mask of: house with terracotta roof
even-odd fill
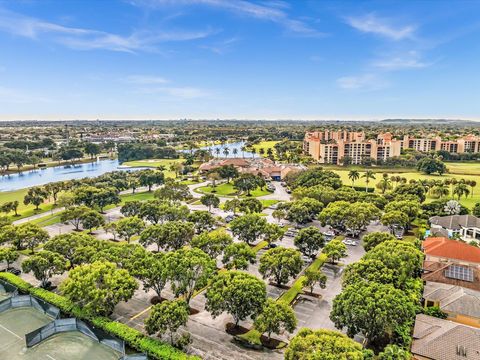
[[[427,281],[424,290],[423,295],[425,307],[430,307],[435,306],[441,309],[447,316],[448,320],[475,327],[480,327],[480,291],[471,290],[460,286],[431,282]],[[449,276],[464,278],[473,281],[473,272],[470,268],[456,265],[446,270]]]
[[[422,249],[425,254],[425,261],[433,261],[444,262],[453,261],[457,264],[462,265],[469,265],[480,266],[480,248],[470,245],[460,241],[449,239],[445,237],[428,237],[422,243]]]
[[[263,158],[228,158],[226,159],[213,159],[206,163],[202,164],[199,168],[200,172],[205,173],[216,169],[223,166],[232,165],[241,173],[249,173],[255,175],[262,176],[266,179],[270,179],[278,181],[284,179],[287,174],[292,171],[298,171],[304,169],[304,166],[293,164],[278,164],[269,159]]]
[[[420,313],[416,318],[413,336],[413,341],[411,349],[413,359],[420,360],[480,360],[480,329],[450,321],[428,316]]]
[[[480,242],[480,218],[468,214],[466,215],[435,216],[434,216],[429,219],[431,226],[430,233],[438,235],[451,237],[455,237],[457,236],[463,240]]]

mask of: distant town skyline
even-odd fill
[[[0,0],[0,120],[53,120],[90,119],[161,120],[165,119],[378,120],[390,118],[428,118],[480,120],[479,21],[480,1],[299,1],[195,0],[15,1]]]

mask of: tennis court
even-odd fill
[[[34,308],[26,307],[13,308],[0,313],[0,359],[19,360],[72,360],[79,359],[100,360],[118,360],[121,356],[121,354],[107,346],[100,343],[78,331],[72,331],[60,333],[52,336],[29,348],[26,347],[25,334],[29,333],[53,321],[53,318]]]

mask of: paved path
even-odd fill
[[[57,208],[53,209],[52,210],[37,214],[27,217],[14,221],[13,224],[16,225],[22,224],[30,221],[48,216],[58,213],[64,210],[64,209],[62,206],[61,208]]]

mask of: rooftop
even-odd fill
[[[472,215],[451,215],[449,216],[434,216],[429,219],[431,224],[440,226],[447,229],[458,230],[463,228],[480,227],[480,219]]]
[[[480,329],[475,328],[450,321],[428,316],[423,314],[418,314],[416,319],[413,337],[413,342],[411,351],[415,355],[419,355],[431,360],[480,360]]]
[[[473,282],[447,277],[445,273],[451,265],[455,265],[455,262],[451,261],[446,262],[434,261],[424,261],[422,279],[427,282],[429,281],[433,282],[459,286],[467,288],[474,290],[480,291],[480,269],[475,266],[468,266],[473,272]]]
[[[429,237],[423,241],[422,246],[425,254],[428,255],[440,257],[448,259],[454,259],[462,261],[466,261],[472,263],[480,263],[480,248],[455,240],[451,240],[443,237]]]

